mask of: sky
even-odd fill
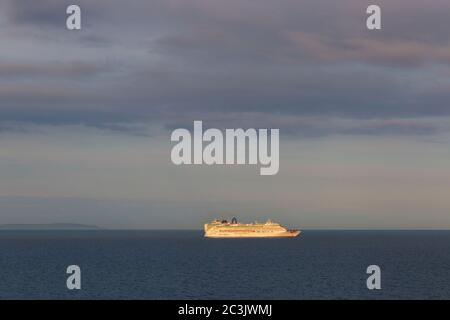
[[[450,229],[450,46],[450,2],[446,0],[377,0],[382,10],[382,30],[369,31],[366,27],[366,8],[373,1],[359,0],[226,0],[92,0],[1,0],[0,6],[0,223],[85,223],[113,229],[200,229],[205,222],[216,218],[237,216],[242,221],[264,221],[269,218],[288,226],[306,229]],[[176,128],[192,128],[194,120],[202,120],[206,128],[280,128],[280,172],[274,176],[259,176],[259,166],[175,166],[170,160],[170,132]],[[82,31],[66,30],[66,6],[77,3],[82,9]]]

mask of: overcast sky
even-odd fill
[[[355,0],[153,0],[104,1],[2,0],[0,9],[0,223],[41,223],[64,222],[95,224],[109,228],[200,228],[205,221],[218,217],[236,217],[249,221],[271,218],[291,227],[307,228],[450,228],[450,2],[446,0],[399,0],[377,1],[382,10],[382,30],[370,31],[365,28],[366,8],[373,1]],[[274,176],[260,176],[258,166],[175,166],[170,162],[171,129],[182,127],[191,128],[194,120],[203,120],[205,127],[230,128],[280,128],[280,172]],[[82,31],[68,31],[65,26],[66,6],[77,3],[82,8]]]

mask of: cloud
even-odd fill
[[[66,31],[64,22],[66,1],[7,1],[2,36],[8,44],[0,55],[0,123],[22,122],[31,124],[54,125],[81,124],[132,133],[137,123],[169,127],[196,119],[205,119],[228,128],[242,119],[249,125],[257,126],[263,117],[267,127],[280,126],[288,132],[296,132],[313,136],[338,132],[382,134],[386,132],[398,134],[412,133],[431,134],[442,129],[433,127],[433,123],[423,126],[421,120],[450,114],[446,101],[450,100],[450,82],[444,70],[450,70],[450,37],[448,33],[450,5],[447,1],[435,0],[430,3],[401,0],[379,2],[383,11],[383,30],[374,32],[366,31],[365,24],[367,1],[346,0],[342,2],[282,0],[276,3],[266,0],[258,2],[238,0],[222,1],[179,0],[129,1],[80,1],[83,18],[83,30],[79,32]],[[346,119],[367,127],[342,128],[331,126],[332,130],[323,125],[331,119]],[[385,125],[373,125],[373,119],[394,121]],[[321,119],[305,125],[303,119]],[[406,123],[415,117],[420,125]],[[296,120],[306,129],[296,130]]]
[[[55,25],[64,23],[65,17],[60,13],[65,11],[65,1],[43,0],[38,2],[30,0],[19,0],[17,1],[11,1],[7,2],[10,21],[17,24],[37,24],[41,26],[44,25]]]
[[[66,0],[41,0],[37,1],[29,0],[6,0],[6,7],[5,7],[8,19],[12,25],[27,25],[32,28],[54,28],[64,30],[67,16],[66,10],[69,5],[75,4],[74,1]],[[102,12],[102,6],[108,2],[106,1],[99,1],[103,3],[96,4],[91,1],[85,0],[77,0],[76,4],[88,10],[82,10],[83,18],[94,19],[99,17]]]
[[[322,116],[272,115],[268,117],[260,113],[229,113],[225,115],[223,119],[218,119],[213,115],[205,115],[196,119],[203,119],[204,131],[208,128],[215,128],[226,129],[225,124],[229,125],[234,128],[282,128],[282,135],[286,137],[292,136],[296,137],[317,138],[332,135],[363,135],[367,136],[378,135],[402,135],[407,136],[441,134],[446,134],[450,132],[450,117],[392,118],[375,118],[365,119]],[[186,119],[182,117],[167,124],[167,129],[172,130],[178,128],[183,128],[192,129],[194,119]]]
[[[83,78],[93,76],[102,71],[107,71],[104,67],[91,63],[73,61],[70,63],[64,63],[58,62],[37,64],[35,63],[16,63],[0,64],[0,78],[7,80],[11,80],[15,78],[66,78],[64,79]]]
[[[369,64],[406,67],[417,67],[427,62],[450,64],[450,43],[441,45],[430,46],[429,44],[416,41],[404,40],[390,41],[366,38],[359,38],[343,39],[339,45],[336,45],[332,39],[302,32],[293,32],[286,35],[297,46],[299,51],[316,62],[331,63],[336,63],[340,61],[349,62],[360,62]]]

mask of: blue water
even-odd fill
[[[200,231],[0,231],[0,299],[67,299],[230,299],[429,299],[450,299],[450,231],[305,231],[296,239],[204,239]],[[81,266],[82,290],[69,291],[66,287],[66,266],[73,264]],[[380,265],[382,274],[381,290],[368,290],[366,286],[366,267],[372,264]]]

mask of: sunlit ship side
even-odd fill
[[[275,237],[273,238],[295,237],[300,234],[300,230],[289,230],[280,225],[269,220],[265,223],[253,223],[245,224],[237,222],[236,217],[230,222],[223,220],[215,220],[204,225],[205,237],[210,238],[264,238]]]

